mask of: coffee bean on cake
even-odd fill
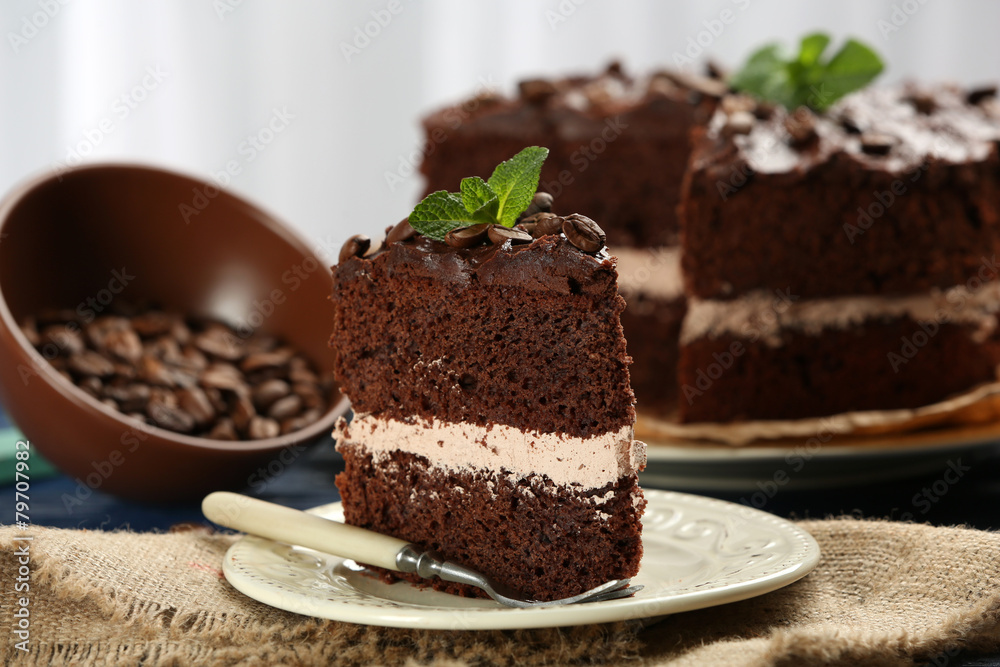
[[[570,242],[576,247],[585,252],[592,253],[600,251],[606,245],[606,237],[604,232],[594,221],[587,217],[579,214],[573,214],[563,218],[562,231]]]
[[[274,437],[299,430],[319,420],[329,404],[331,383],[323,378],[302,354],[280,341],[264,334],[242,337],[224,323],[117,303],[120,312],[84,322],[71,310],[50,310],[24,319],[20,327],[31,344],[67,379],[100,402],[131,417],[174,432],[222,440],[245,440]],[[365,242],[354,239],[351,252],[364,252]]]
[[[371,242],[370,238],[364,235],[358,234],[349,238],[342,248],[339,254],[339,261],[343,262],[352,257],[358,257],[363,256],[370,246]]]
[[[487,238],[490,225],[486,224],[477,224],[452,230],[446,235],[445,241],[449,246],[457,248],[467,248],[472,247],[481,243]]]
[[[505,227],[498,225],[491,225],[488,230],[488,236],[491,242],[498,244],[502,244],[509,241],[513,244],[525,243],[529,243],[533,240],[531,234],[521,230]]]

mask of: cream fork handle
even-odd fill
[[[397,554],[409,544],[402,540],[265,501],[230,492],[213,492],[204,498],[202,505],[203,514],[214,523],[250,534],[293,545],[302,546],[367,564],[398,571]]]

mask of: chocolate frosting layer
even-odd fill
[[[626,127],[634,122],[645,134],[671,136],[688,131],[688,122],[680,123],[688,105],[699,108],[704,121],[718,96],[724,92],[726,86],[717,79],[664,70],[641,77],[631,77],[614,63],[604,72],[595,76],[577,76],[546,80],[539,79],[520,82],[520,96],[508,97],[489,91],[460,104],[441,109],[425,118],[424,125],[429,135],[436,127],[452,131],[462,124],[473,120],[484,133],[532,138],[544,133],[565,140],[586,140],[599,135],[608,117],[619,116]]]
[[[815,128],[814,139],[797,142],[790,140],[788,125],[792,112],[778,108],[753,121],[748,133],[733,129],[733,114],[726,114],[724,103],[711,120],[703,139],[691,159],[694,170],[731,169],[734,163],[745,164],[751,171],[762,174],[787,174],[793,178],[835,159],[848,159],[864,169],[898,173],[907,172],[930,160],[956,164],[987,160],[1000,138],[1000,103],[989,97],[970,104],[968,93],[951,84],[926,87],[909,83],[897,86],[871,88],[849,95],[823,114],[809,114],[808,122]]]
[[[531,291],[548,291],[563,294],[601,294],[614,285],[616,279],[615,260],[604,249],[596,255],[586,254],[575,247],[563,236],[545,236],[523,245],[501,244],[488,244],[462,249],[419,235],[404,242],[391,243],[366,258],[353,258],[333,268],[339,278],[346,279],[368,270],[374,261],[383,264],[387,275],[405,271],[407,275],[425,277],[445,283],[455,283],[465,286],[475,283],[494,286],[514,286]]]

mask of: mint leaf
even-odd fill
[[[408,218],[411,226],[423,235],[439,241],[444,240],[445,235],[454,228],[478,223],[484,221],[475,218],[464,206],[460,195],[443,191],[438,191],[429,195],[416,206]]]
[[[814,33],[803,38],[800,44],[800,50],[798,56],[798,63],[805,67],[811,67],[817,64],[824,51],[831,41],[828,35],[821,33]]]
[[[861,89],[877,77],[882,71],[884,66],[878,55],[869,47],[851,38],[833,57],[826,65],[822,83],[836,99],[856,90]]]
[[[410,225],[420,234],[436,240],[443,241],[448,232],[459,227],[482,223],[513,226],[519,214],[529,206],[537,188],[542,164],[549,152],[546,148],[528,147],[497,167],[488,182],[478,177],[469,177],[461,180],[459,193],[437,191],[424,198],[414,209],[408,218]]]
[[[512,158],[498,165],[489,179],[488,185],[497,196],[499,204],[495,220],[508,228],[513,226],[519,214],[529,206],[536,191],[540,177],[541,167],[549,152],[547,148],[532,146],[524,149]]]
[[[731,77],[730,86],[735,89],[752,95],[760,99],[785,104],[786,92],[791,89],[789,74],[782,57],[781,46],[773,44],[762,48],[753,54],[742,69]]]
[[[462,178],[461,185],[461,196],[464,207],[483,222],[494,223],[496,222],[499,205],[498,197],[488,184],[479,177]]]
[[[788,58],[777,44],[767,45],[754,53],[743,68],[730,79],[730,85],[735,89],[792,109],[805,104],[818,111],[823,111],[844,96],[865,86],[881,73],[884,66],[878,55],[869,47],[851,38],[827,61],[823,62],[823,55],[830,43],[830,37],[822,33],[814,33],[802,38],[797,56]]]

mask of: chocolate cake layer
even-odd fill
[[[687,307],[680,270],[679,250],[676,246],[650,249],[617,248],[614,253],[618,261],[619,287],[626,301],[626,308],[621,317],[622,325],[628,344],[628,351],[633,360],[630,370],[631,383],[636,396],[636,408],[639,413],[663,415],[676,410],[678,345],[679,332]]]
[[[722,422],[759,419],[791,419],[830,415],[850,411],[913,408],[931,404],[995,378],[1000,356],[1000,337],[995,330],[983,339],[975,325],[947,322],[941,323],[919,322],[907,316],[889,319],[873,319],[842,329],[826,329],[817,334],[789,327],[769,336],[750,337],[730,332],[697,338],[682,345],[679,367],[680,388],[679,407],[682,422]]]
[[[583,437],[618,430],[634,423],[634,397],[629,386],[628,363],[619,317],[626,304],[617,292],[613,262],[605,255],[594,257],[574,248],[564,237],[546,236],[524,245],[486,245],[462,251],[420,236],[405,242],[392,243],[369,258],[351,258],[334,268],[334,328],[331,344],[335,351],[335,377],[356,411],[400,419],[419,417],[487,426],[493,422],[527,430]]]
[[[640,413],[664,415],[671,412],[676,408],[678,393],[677,375],[679,350],[678,341],[682,323],[686,310],[686,301],[682,298],[662,300],[637,294],[626,298],[627,306],[621,317],[622,326],[628,342],[628,351],[633,360],[630,370],[631,383],[636,396],[636,410]]]
[[[430,550],[441,550],[451,560],[495,577],[528,599],[549,600],[574,595],[612,579],[636,575],[642,553],[639,518],[645,503],[639,494],[635,474],[600,489],[579,492],[536,475],[529,478],[508,475],[501,471],[456,471],[431,465],[426,458],[398,451],[377,462],[361,447],[340,445],[346,469],[336,479],[343,498],[346,522],[395,536]],[[431,584],[437,589],[469,596],[482,595],[477,589],[436,580]],[[387,578],[401,577],[416,583],[428,583],[418,577],[382,571]]]
[[[690,128],[706,121],[725,86],[720,81],[671,72],[660,72],[640,81],[625,75],[617,65],[598,76],[521,82],[519,98],[509,99],[490,93],[438,111],[423,120],[427,142],[421,167],[428,192],[453,188],[464,176],[477,175],[487,179],[495,165],[529,144],[548,147],[551,153],[543,168],[539,190],[553,194],[559,211],[580,211],[602,223],[611,247],[663,245],[675,242],[678,231],[676,212],[680,186],[690,150]]]
[[[1000,104],[992,97],[969,96],[963,91],[945,86],[927,90],[907,86],[867,90],[851,95],[820,116],[803,109],[791,114],[780,109],[752,115],[727,99],[706,129],[700,131],[682,191],[680,210],[683,228],[683,265],[688,292],[700,298],[729,299],[755,289],[788,289],[805,298],[837,295],[910,293],[959,284],[1000,252]]]

